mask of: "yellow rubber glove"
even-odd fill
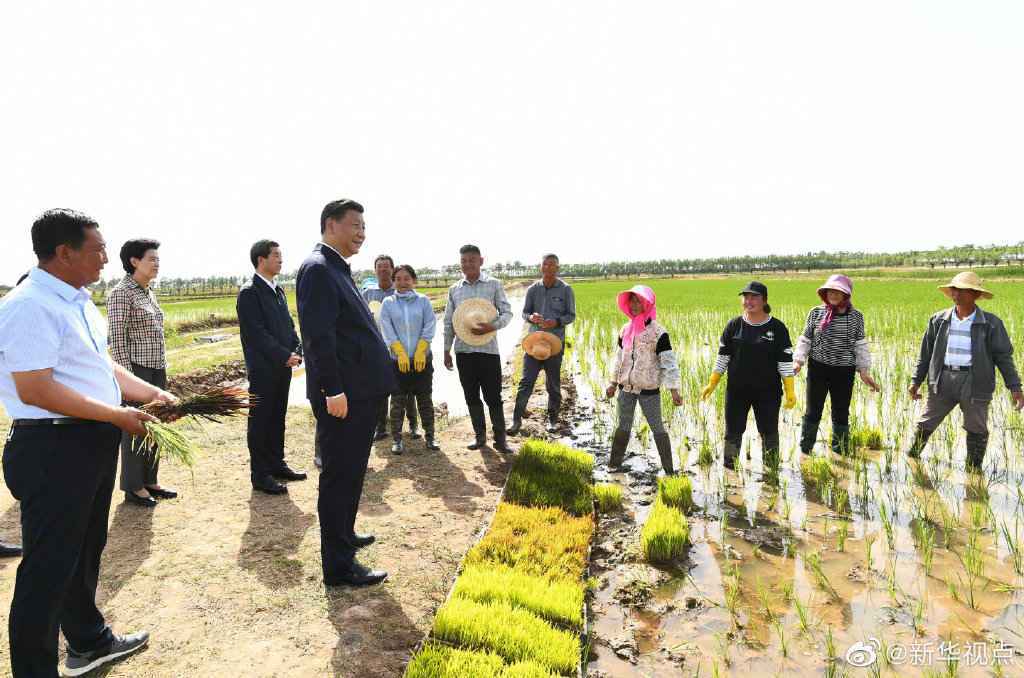
[[[392,343],[391,348],[397,360],[399,370],[402,374],[409,372],[410,366],[410,361],[409,357],[400,341],[396,341]]]
[[[701,394],[701,400],[706,400],[711,396],[721,379],[721,373],[713,372],[706,387],[703,390]]]
[[[789,410],[793,408],[796,404],[796,399],[794,383],[794,377],[790,376],[791,377],[784,377],[783,381],[785,397],[783,405],[784,409]]]
[[[424,339],[420,339],[417,345],[414,355],[414,370],[417,372],[421,372],[425,370],[427,359],[427,355],[429,348],[429,343]]]

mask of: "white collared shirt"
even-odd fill
[[[972,349],[971,328],[976,316],[977,310],[962,320],[958,318],[955,306],[950,315],[950,323],[944,364],[948,366],[961,367],[969,367],[972,363]]]
[[[92,302],[90,292],[85,288],[76,289],[40,268],[33,268],[26,280],[0,300],[0,399],[10,418],[55,418],[67,416],[24,403],[18,396],[12,373],[49,369],[53,369],[53,379],[83,395],[113,406],[121,403],[121,391],[114,376],[113,363],[108,353],[106,321]]]
[[[276,292],[279,287],[275,281],[272,281],[263,276],[260,273],[256,272],[256,276],[265,282],[272,290]]]
[[[340,257],[348,264],[350,257],[346,257],[336,249],[325,242],[321,241],[320,244],[336,253]]]

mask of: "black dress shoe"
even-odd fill
[[[425,449],[432,451],[440,451],[441,447],[436,441],[433,435],[428,434],[425,438]]]
[[[389,432],[382,430],[378,430],[375,435],[373,441],[380,441],[385,439],[389,437]]]
[[[518,418],[513,418],[513,425],[506,430],[507,435],[511,435],[513,436],[517,435],[521,432],[522,426],[522,421]]]
[[[344,585],[358,587],[378,584],[384,581],[387,577],[387,572],[380,570],[371,570],[355,561],[354,560],[349,569],[332,576],[325,576],[324,580],[325,586],[340,586]]]
[[[133,504],[141,507],[152,508],[157,506],[157,501],[152,496],[148,497],[141,497],[130,491],[125,491],[125,503]]]
[[[147,487],[146,489],[152,497],[159,499],[173,499],[178,497],[178,493],[176,491],[165,488],[153,488]]]
[[[503,440],[499,442],[496,441],[494,445],[494,449],[502,453],[507,454],[511,454],[515,451],[507,444],[507,442]]]
[[[0,557],[16,557],[22,555],[22,547],[1,542],[0,543]]]
[[[273,478],[280,480],[297,481],[305,480],[307,478],[307,474],[303,472],[297,472],[291,469],[287,466],[285,466],[272,474]]]
[[[267,476],[259,480],[253,481],[252,485],[254,489],[267,494],[276,495],[286,494],[288,491],[286,486],[278,482],[269,476]]]
[[[348,539],[351,541],[356,548],[362,548],[375,542],[375,536],[371,534],[364,534],[356,533]]]
[[[486,438],[482,436],[477,436],[472,444],[467,445],[467,449],[472,450],[477,450],[482,448],[486,446]]]

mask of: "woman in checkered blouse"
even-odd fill
[[[111,358],[137,376],[162,389],[166,387],[166,363],[163,326],[163,314],[150,285],[159,273],[158,241],[147,239],[128,240],[120,249],[120,258],[127,275],[111,290],[107,300],[108,342]],[[158,481],[158,462],[151,449],[144,448],[139,437],[124,434],[122,438],[120,487],[125,493],[126,502],[150,508],[156,506],[156,499],[168,499],[178,496],[175,491],[162,487]]]

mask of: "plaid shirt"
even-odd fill
[[[130,371],[132,363],[154,369],[166,369],[166,362],[163,323],[164,316],[151,289],[141,287],[131,275],[127,275],[110,292],[107,299],[108,345],[112,359]]]
[[[444,344],[446,353],[454,347],[455,353],[477,353],[500,354],[496,337],[483,346],[472,346],[464,342],[454,334],[453,315],[456,308],[462,301],[472,298],[483,298],[493,303],[499,314],[492,324],[499,330],[507,326],[512,319],[511,307],[508,301],[501,281],[481,272],[479,279],[472,284],[464,278],[450,287],[444,320]]]

